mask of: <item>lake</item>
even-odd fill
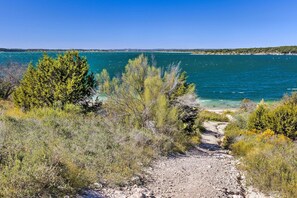
[[[267,101],[272,101],[279,100],[285,93],[289,93],[293,91],[297,91],[297,56],[291,55],[193,55],[189,53],[172,53],[150,52],[144,52],[150,59],[152,56],[158,67],[167,68],[172,64],[180,64],[181,69],[187,72],[189,77],[188,81],[196,84],[198,97],[199,96],[201,104],[208,107],[237,107],[242,99],[247,98],[256,101],[263,99]],[[138,56],[141,52],[83,52],[79,54],[87,57],[90,67],[93,72],[98,72],[105,68],[113,75],[121,74],[128,60]],[[26,64],[30,62],[36,63],[43,53],[39,52],[2,52],[0,55],[0,66],[12,62],[16,62]],[[58,53],[50,52],[50,56],[56,56]]]

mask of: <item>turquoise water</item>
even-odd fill
[[[297,91],[297,56],[259,55],[193,55],[189,53],[171,53],[147,52],[146,55],[150,57],[153,56],[159,67],[167,68],[172,63],[176,63],[181,62],[180,67],[188,73],[188,80],[196,84],[199,97],[202,104],[209,107],[237,107],[241,99],[248,98],[257,101],[263,99],[271,101],[280,99],[285,93],[289,93],[293,91]],[[136,52],[86,52],[80,54],[87,57],[90,67],[93,72],[97,72],[106,67],[112,75],[120,74],[129,59],[137,57],[140,53]],[[42,55],[42,53],[32,52],[24,52],[20,53],[12,52],[4,52],[0,54],[0,64],[11,62],[29,63],[31,60],[34,64]],[[52,56],[56,56],[56,53],[48,53]]]

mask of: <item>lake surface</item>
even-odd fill
[[[263,99],[270,101],[279,100],[285,93],[289,93],[293,91],[297,91],[297,56],[291,55],[198,55],[193,55],[189,53],[170,53],[149,52],[145,53],[148,57],[153,57],[159,67],[166,68],[172,63],[176,64],[180,62],[180,67],[189,74],[188,81],[196,84],[198,95],[202,104],[209,107],[236,107],[242,99],[247,98],[256,101]],[[105,68],[113,75],[120,74],[123,70],[128,60],[136,57],[141,53],[137,52],[85,52],[80,54],[86,56],[92,72],[98,72]],[[42,53],[36,52],[2,52],[0,55],[0,65],[12,62],[17,62],[25,64],[31,62],[36,63],[39,58],[42,57]],[[50,52],[51,57],[58,54]]]

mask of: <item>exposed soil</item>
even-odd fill
[[[236,162],[231,155],[229,155],[227,150],[223,150],[219,145],[219,141],[223,135],[223,131],[227,124],[228,123],[214,122],[205,122],[203,126],[207,129],[202,135],[201,144],[194,149],[190,151],[185,155],[170,158],[166,160],[161,160],[153,166],[151,173],[152,181],[146,186],[153,192],[156,197],[203,197],[207,198],[212,197],[245,197],[245,191],[242,186],[241,181],[242,179],[239,171],[235,167]]]
[[[103,188],[99,194],[91,192],[81,197],[95,197],[126,198],[143,198],[147,197],[166,198],[218,198],[216,197],[227,198],[231,197],[236,198],[261,198],[265,196],[255,191],[247,190],[244,186],[244,179],[241,173],[236,168],[237,161],[230,155],[228,150],[222,149],[219,145],[219,143],[224,134],[224,129],[228,123],[224,122],[209,122],[211,121],[203,123],[206,130],[202,135],[201,144],[183,155],[178,155],[165,158],[159,160],[146,170],[145,182],[140,185],[136,185],[119,189],[115,189]]]

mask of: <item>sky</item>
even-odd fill
[[[25,48],[70,49],[151,49],[163,48],[170,49],[186,49],[255,47],[297,45],[297,0],[0,0],[0,48]]]

